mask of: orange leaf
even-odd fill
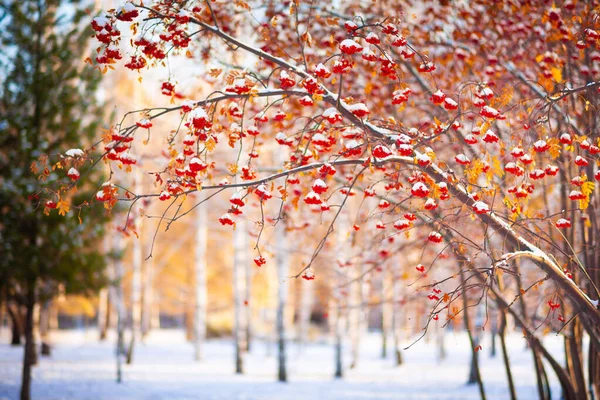
[[[68,202],[61,199],[57,204],[57,207],[59,215],[63,216],[67,214],[69,212],[70,208],[70,206]]]

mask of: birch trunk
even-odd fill
[[[122,244],[122,237],[118,235],[114,235],[113,250],[115,257],[113,263],[113,267],[110,291],[109,293],[114,302],[117,312],[117,338],[115,356],[116,354],[117,383],[122,382],[122,365],[124,352],[124,335],[126,312],[124,301],[123,286],[124,269],[120,258],[121,258],[123,249]]]
[[[446,354],[445,335],[445,331],[441,323],[437,322],[439,326],[436,327],[437,335],[438,357],[438,362],[441,362],[446,359],[447,353]]]
[[[334,340],[335,362],[335,378],[343,378],[343,370],[342,347],[343,342],[342,337],[343,325],[341,301],[339,294],[336,297],[335,309],[334,326]]]
[[[391,328],[392,323],[393,307],[394,305],[391,299],[392,290],[391,289],[394,278],[393,270],[388,273],[382,273],[381,292],[382,305],[381,308],[381,329],[382,339],[381,356],[383,359],[387,358],[388,348],[388,338]]]
[[[40,355],[44,356],[51,356],[51,346],[49,341],[50,319],[50,312],[51,302],[52,301],[48,300],[43,302],[40,308],[39,328],[41,347]]]
[[[345,273],[341,268],[337,268],[334,272],[336,277],[332,291],[335,302],[334,333],[335,374],[336,378],[343,378],[343,361],[342,357],[343,335],[343,328],[344,322],[342,312],[343,314],[343,300],[340,290],[340,286],[347,281]],[[342,213],[339,218],[338,230],[336,235],[338,251],[338,254],[345,254],[345,250],[349,226],[346,214]],[[348,315],[348,311],[346,309],[346,315]]]
[[[207,258],[206,254],[207,248],[207,211],[206,206],[202,205],[198,207],[196,218],[197,218],[197,223],[195,261],[195,278],[196,288],[195,292],[196,298],[195,307],[194,330],[194,357],[197,362],[204,358],[203,348],[206,338],[207,326],[207,293],[206,278]]]
[[[98,300],[98,313],[97,324],[99,335],[99,340],[102,341],[106,339],[107,331],[108,314],[109,310],[108,303],[108,288],[104,288],[100,290]]]
[[[401,346],[401,332],[400,315],[401,311],[400,298],[400,286],[396,277],[398,275],[395,269],[392,272],[392,282],[391,286],[392,298],[392,331],[394,347],[395,365],[398,366],[402,364],[403,360]]]
[[[154,258],[144,261],[143,276],[142,301],[141,304],[141,337],[144,341],[151,329],[152,308],[154,301],[154,291],[153,287],[154,277]]]
[[[127,364],[131,364],[133,360],[133,354],[135,343],[140,331],[141,313],[141,289],[143,253],[142,241],[144,237],[141,227],[141,217],[138,215],[135,222],[135,229],[137,229],[139,237],[133,238],[132,259],[132,266],[133,270],[131,288],[131,338],[127,356]],[[141,178],[141,174],[139,171],[135,177],[135,193],[141,193],[142,189]]]
[[[251,308],[252,300],[251,291],[252,287],[253,263],[246,262],[244,265],[245,282],[244,293],[245,302],[243,310],[245,315],[244,314],[245,330],[245,344],[244,351],[249,353],[251,349],[252,335],[252,306]]]
[[[301,295],[298,326],[298,340],[301,346],[301,347],[305,346],[308,340],[308,336],[310,325],[310,321],[314,298],[313,285],[308,280],[301,279],[300,286]]]
[[[289,289],[288,277],[289,275],[289,258],[285,225],[283,220],[280,220],[275,227],[276,243],[276,252],[277,274],[278,285],[277,296],[277,314],[276,318],[278,349],[278,380],[281,382],[287,382],[286,346],[285,312]]]
[[[244,273],[246,269],[247,259],[247,241],[246,224],[244,220],[240,219],[237,224],[234,234],[234,252],[233,275],[234,307],[234,321],[233,332],[235,347],[235,372],[241,374],[244,372],[243,353],[246,347],[245,338],[246,331],[244,318],[246,314],[244,308],[245,287]]]
[[[349,300],[350,307],[347,311],[349,318],[350,339],[351,345],[351,360],[350,369],[354,369],[357,365],[359,357],[361,331],[362,297],[362,286],[361,271],[355,264],[352,268],[353,270],[351,276],[352,282],[350,286],[350,302]]]

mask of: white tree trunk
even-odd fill
[[[394,342],[394,347],[395,365],[401,365],[403,361],[401,346],[402,334],[401,318],[402,306],[400,303],[400,288],[399,281],[396,277],[400,274],[398,270],[392,270],[392,283],[391,287],[392,297],[392,309],[393,313],[392,318],[392,331]]]
[[[441,362],[446,359],[446,355],[445,334],[445,330],[442,325],[444,324],[438,322],[439,327],[438,325],[436,328],[437,334],[437,339],[436,337],[438,349],[438,362]]]
[[[276,253],[277,275],[278,284],[277,297],[277,315],[276,319],[278,347],[278,380],[281,382],[287,382],[286,347],[286,329],[285,311],[287,303],[289,288],[288,275],[289,277],[289,252],[285,227],[284,220],[280,220],[275,227],[276,243]]]
[[[109,313],[108,304],[108,288],[103,288],[99,291],[98,304],[98,312],[97,325],[99,336],[99,340],[106,340],[107,329],[108,311]]]
[[[56,330],[59,328],[58,315],[58,308],[56,302],[52,302],[52,304],[50,310],[49,326],[50,330]]]
[[[154,278],[154,258],[144,261],[143,276],[143,293],[141,307],[141,337],[143,341],[151,330],[152,309],[154,301],[154,290],[153,286]]]
[[[392,296],[392,283],[394,279],[393,271],[385,271],[382,275],[382,294],[381,298],[383,302],[382,307],[382,348],[381,357],[386,359],[388,351],[388,337],[391,330],[393,311],[394,305],[391,298]]]
[[[361,262],[360,266],[354,265],[352,271],[352,282],[350,287],[351,295],[349,315],[351,346],[351,353],[352,359],[350,368],[356,368],[358,364],[360,353],[360,348],[361,338],[367,327],[366,309],[365,305],[367,300],[368,289],[365,283],[364,277],[367,267],[366,263]]]
[[[127,357],[127,363],[130,364],[133,359],[133,354],[135,342],[141,327],[141,292],[142,274],[143,252],[143,241],[144,237],[141,226],[141,218],[137,210],[135,210],[137,216],[135,220],[135,228],[139,236],[133,238],[132,255],[132,266],[131,301],[131,339]],[[142,193],[141,173],[138,168],[135,178],[135,193]]]
[[[249,353],[251,349],[252,335],[252,298],[251,294],[254,263],[246,262],[244,266],[245,282],[244,294],[245,302],[244,308],[245,336],[245,345],[244,350]]]
[[[207,253],[207,209],[204,204],[197,207],[196,221],[197,223],[195,260],[195,276],[196,288],[195,292],[196,298],[195,307],[194,330],[195,335],[194,340],[194,356],[195,360],[199,361],[203,359],[203,347],[206,339],[207,325],[207,288],[206,283]]]
[[[347,282],[346,272],[341,268],[336,268],[334,272],[336,277],[332,291],[335,302],[333,327],[334,339],[335,377],[339,378],[343,377],[343,362],[342,355],[343,337],[344,315],[348,316],[348,310],[344,313],[343,305],[348,306],[348,300],[342,297],[340,287]],[[348,232],[349,224],[347,215],[343,212],[339,217],[336,236],[337,244],[337,255],[348,254],[347,250]]]
[[[246,271],[247,257],[247,236],[245,220],[239,218],[234,233],[234,252],[233,275],[234,309],[234,321],[233,332],[235,347],[235,369],[236,373],[241,374],[244,372],[243,353],[246,347],[245,338],[246,333],[244,320],[246,315],[244,308],[245,292],[245,285],[244,272]]]
[[[122,256],[123,246],[122,244],[123,238],[120,234],[113,234],[113,250],[115,257],[112,270],[110,275],[111,284],[109,288],[109,294],[115,305],[117,313],[117,336],[116,351],[117,383],[122,382],[122,367],[124,352],[124,335],[126,312],[124,301],[123,286],[124,269],[120,257]]]
[[[49,356],[51,352],[50,340],[49,336],[50,326],[50,311],[52,300],[46,300],[40,305],[39,326],[40,335],[41,351],[41,356]]]
[[[350,285],[350,298],[349,302],[350,308],[347,312],[349,316],[349,331],[351,350],[351,359],[350,370],[356,367],[358,362],[360,345],[361,317],[361,312],[362,282],[360,276],[360,268],[355,264],[352,268],[351,275],[352,282]]]
[[[335,368],[335,372],[334,376],[337,378],[343,378],[343,361],[342,356],[343,334],[343,327],[342,304],[342,300],[338,289],[334,289],[335,304],[334,309],[334,346]],[[339,286],[340,281],[338,278],[337,283]]]
[[[309,281],[302,279],[300,283],[300,287],[301,295],[299,315],[298,328],[298,340],[301,346],[304,346],[308,340],[308,334],[310,326],[310,321],[314,298],[314,293],[313,291],[314,285]]]
[[[155,293],[153,299],[153,303],[151,307],[151,314],[150,325],[151,329],[160,329],[160,295],[157,291],[153,292]]]

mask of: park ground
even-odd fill
[[[33,371],[33,400],[168,400],[200,399],[205,400],[299,400],[303,399],[354,400],[382,400],[386,399],[421,400],[467,400],[479,398],[477,385],[465,385],[469,367],[469,350],[467,336],[463,333],[450,333],[446,335],[447,358],[441,362],[437,360],[437,345],[434,340],[422,339],[404,353],[404,365],[396,367],[390,353],[386,359],[381,358],[380,335],[373,333],[365,337],[361,345],[360,361],[356,369],[346,369],[344,379],[333,379],[333,347],[326,339],[306,345],[292,344],[289,349],[289,384],[276,383],[276,349],[273,343],[256,340],[246,359],[246,374],[240,375],[233,374],[233,346],[230,340],[224,339],[209,340],[205,350],[205,361],[194,362],[192,345],[186,342],[182,330],[160,330],[152,332],[145,342],[137,346],[133,364],[124,366],[122,384],[115,383],[114,340],[98,342],[96,330],[53,332],[51,337],[54,344],[52,357],[42,358]],[[519,400],[536,399],[537,394],[531,356],[520,334],[514,333],[507,338],[514,377]],[[8,346],[8,333],[5,329],[0,335],[0,400],[18,400],[22,347]],[[482,342],[482,372],[489,400],[509,398],[501,354],[491,358],[489,336]],[[561,353],[562,339],[551,334],[544,338],[554,355]],[[552,399],[561,397],[555,376],[550,376],[553,390]],[[349,351],[345,347],[345,363],[349,364]]]

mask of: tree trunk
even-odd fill
[[[22,374],[22,383],[20,396],[20,400],[31,400],[31,367],[35,364],[36,355],[34,333],[34,318],[35,296],[35,280],[28,282],[27,289],[25,328],[24,332],[25,336],[25,344]]]
[[[244,273],[246,269],[247,259],[247,237],[245,220],[241,219],[237,223],[234,233],[234,251],[233,274],[234,308],[234,321],[233,332],[235,348],[235,371],[238,375],[244,373],[243,357],[243,353],[246,348],[245,335],[246,334],[244,316],[246,315],[244,308],[245,287]]]
[[[535,347],[528,342],[527,345],[532,347],[532,353],[534,364],[534,369],[536,376],[536,381],[538,392],[539,400],[544,400],[546,399],[544,387],[543,382],[543,365]],[[521,268],[520,262],[517,260],[514,265],[516,273],[515,276],[515,283],[516,283],[519,294],[523,289],[522,281],[520,272]],[[521,311],[521,314],[526,321],[528,315],[526,306],[524,300],[524,296],[519,296],[519,303]]]
[[[245,328],[245,346],[244,350],[247,352],[251,352],[252,334],[252,298],[251,291],[252,285],[253,267],[253,263],[246,262],[244,267],[245,279],[244,297],[245,299],[244,303],[245,307],[243,308],[244,312]]]
[[[491,327],[490,331],[491,335],[491,344],[490,357],[495,358],[497,351],[496,340],[498,333],[498,314],[496,308],[490,308],[490,323]]]
[[[185,310],[184,319],[186,334],[186,340],[193,344],[195,336],[195,305],[196,301],[195,296],[194,269],[194,264],[190,262],[187,275],[188,276],[187,283],[187,293],[183,300],[183,305]]]
[[[342,313],[343,309],[342,304],[348,305],[347,297],[345,300],[340,290],[340,285],[347,283],[347,277],[344,270],[340,268],[335,270],[336,278],[333,283],[332,291],[334,300],[334,324],[333,328],[334,338],[334,344],[335,378],[342,378],[344,373],[343,368],[342,350],[343,340],[343,330],[344,322]],[[343,212],[339,217],[336,237],[337,243],[338,254],[347,254],[347,246],[349,223],[347,215]],[[348,315],[348,310],[346,307],[346,318]]]
[[[18,304],[13,307],[7,305],[7,309],[9,317],[11,321],[11,346],[20,346],[22,342],[21,341],[21,337],[23,332],[23,328],[21,315]]]
[[[310,325],[310,321],[314,298],[313,300],[314,295],[313,290],[314,286],[311,282],[301,278],[300,287],[301,295],[298,326],[298,340],[302,347],[307,343]]]
[[[195,260],[195,295],[194,342],[194,358],[197,362],[204,358],[203,349],[204,343],[206,339],[207,327],[207,238],[207,229],[208,225],[207,218],[207,207],[203,204],[198,207],[196,218],[197,222]]]
[[[56,302],[52,302],[50,307],[49,316],[49,329],[52,330],[58,330],[59,328],[59,323],[58,319],[59,311]]]
[[[438,357],[438,362],[441,362],[446,359],[447,354],[446,350],[445,339],[445,332],[444,328],[441,325],[436,327],[437,335]]]
[[[397,271],[393,270],[392,275],[391,291],[392,311],[392,330],[394,349],[395,365],[399,366],[403,364],[403,359],[401,347],[401,332],[400,315],[401,311],[400,296],[400,286],[396,277]]]
[[[41,342],[41,349],[40,354],[43,356],[51,356],[51,346],[49,341],[50,317],[50,307],[51,301],[45,301],[42,305],[40,310],[39,327]]]
[[[391,283],[394,279],[394,272],[393,270],[388,274],[384,273],[382,274],[381,291],[382,304],[381,309],[381,331],[382,337],[381,358],[387,358],[388,338],[391,329],[393,314],[393,310],[394,304],[391,298],[392,296],[392,287]]]
[[[342,314],[341,300],[338,295],[338,297],[336,300],[336,306],[334,327],[335,343],[335,378],[342,378],[343,376],[342,344],[342,333],[343,325],[341,312]]]
[[[153,287],[154,277],[154,258],[151,258],[145,261],[143,271],[143,283],[141,309],[141,336],[142,340],[145,340],[151,329],[152,310],[152,306],[154,302],[154,291]]]
[[[123,265],[120,259],[122,250],[122,238],[118,235],[114,235],[113,240],[113,249],[115,257],[111,271],[111,284],[109,288],[110,292],[110,296],[113,300],[116,308],[117,318],[117,337],[115,354],[116,358],[116,379],[117,383],[122,383],[122,368],[123,356],[125,353],[124,333],[126,316],[126,310],[124,302],[123,285],[124,270]]]
[[[569,373],[578,399],[584,400],[588,398],[583,368],[582,339],[583,331],[579,320],[574,320],[570,326],[570,334],[565,337],[565,357]]]
[[[479,368],[478,347],[478,340],[473,336],[471,328],[469,313],[469,309],[466,288],[465,289],[466,283],[464,271],[464,265],[460,265],[460,276],[462,289],[463,305],[463,310],[465,329],[468,335],[472,354],[471,372],[467,383],[470,384],[477,383],[479,390],[481,399],[485,400],[486,398],[484,387]]]
[[[501,309],[511,314],[517,324],[521,326],[524,334],[527,338],[532,347],[536,347],[548,362],[558,378],[563,390],[563,396],[565,400],[576,400],[576,394],[568,375],[564,368],[556,361],[535,335],[535,329],[527,325],[524,319],[526,316],[524,312],[519,313],[512,309],[509,304],[498,292],[493,286],[489,286],[488,293],[492,295]],[[485,285],[488,279],[480,272],[474,269],[469,258],[464,255],[464,253],[453,240],[453,236],[450,232],[445,238],[451,243],[454,251],[461,266],[461,282],[464,282],[464,267],[468,267],[470,271],[473,271],[477,281]],[[518,272],[518,262],[514,264],[517,271],[515,275],[520,284],[520,272]],[[520,296],[521,300],[523,296]]]
[[[350,301],[348,302],[350,307],[347,311],[349,318],[349,328],[351,361],[349,369],[353,369],[357,366],[359,358],[361,333],[361,303],[362,281],[360,278],[360,271],[357,265],[352,266],[353,272],[351,275],[352,282],[350,285]]]
[[[138,231],[138,236],[133,238],[132,261],[132,265],[133,269],[131,287],[131,335],[130,344],[128,348],[126,363],[131,364],[133,360],[133,355],[135,343],[140,331],[141,325],[141,293],[143,253],[143,245],[144,235],[141,223],[141,217],[138,215],[135,220],[135,227]],[[135,178],[135,190],[137,194],[142,192],[141,172],[137,171]]]
[[[99,335],[99,341],[105,341],[107,334],[108,318],[109,311],[108,288],[104,288],[100,290],[98,298],[98,311],[97,324]]]
[[[590,394],[593,399],[600,399],[600,350],[590,339],[588,354],[588,366],[590,386]]]
[[[511,399],[512,400],[517,400],[516,392],[513,379],[508,352],[505,339],[506,331],[506,313],[503,309],[501,312],[501,319],[498,333],[504,362]]]
[[[277,314],[276,319],[278,347],[278,381],[283,382],[287,382],[286,347],[285,310],[287,302],[289,287],[288,279],[289,271],[289,250],[287,246],[287,238],[285,224],[285,220],[280,220],[275,227],[276,243],[276,252],[277,274],[278,285],[277,296]]]

